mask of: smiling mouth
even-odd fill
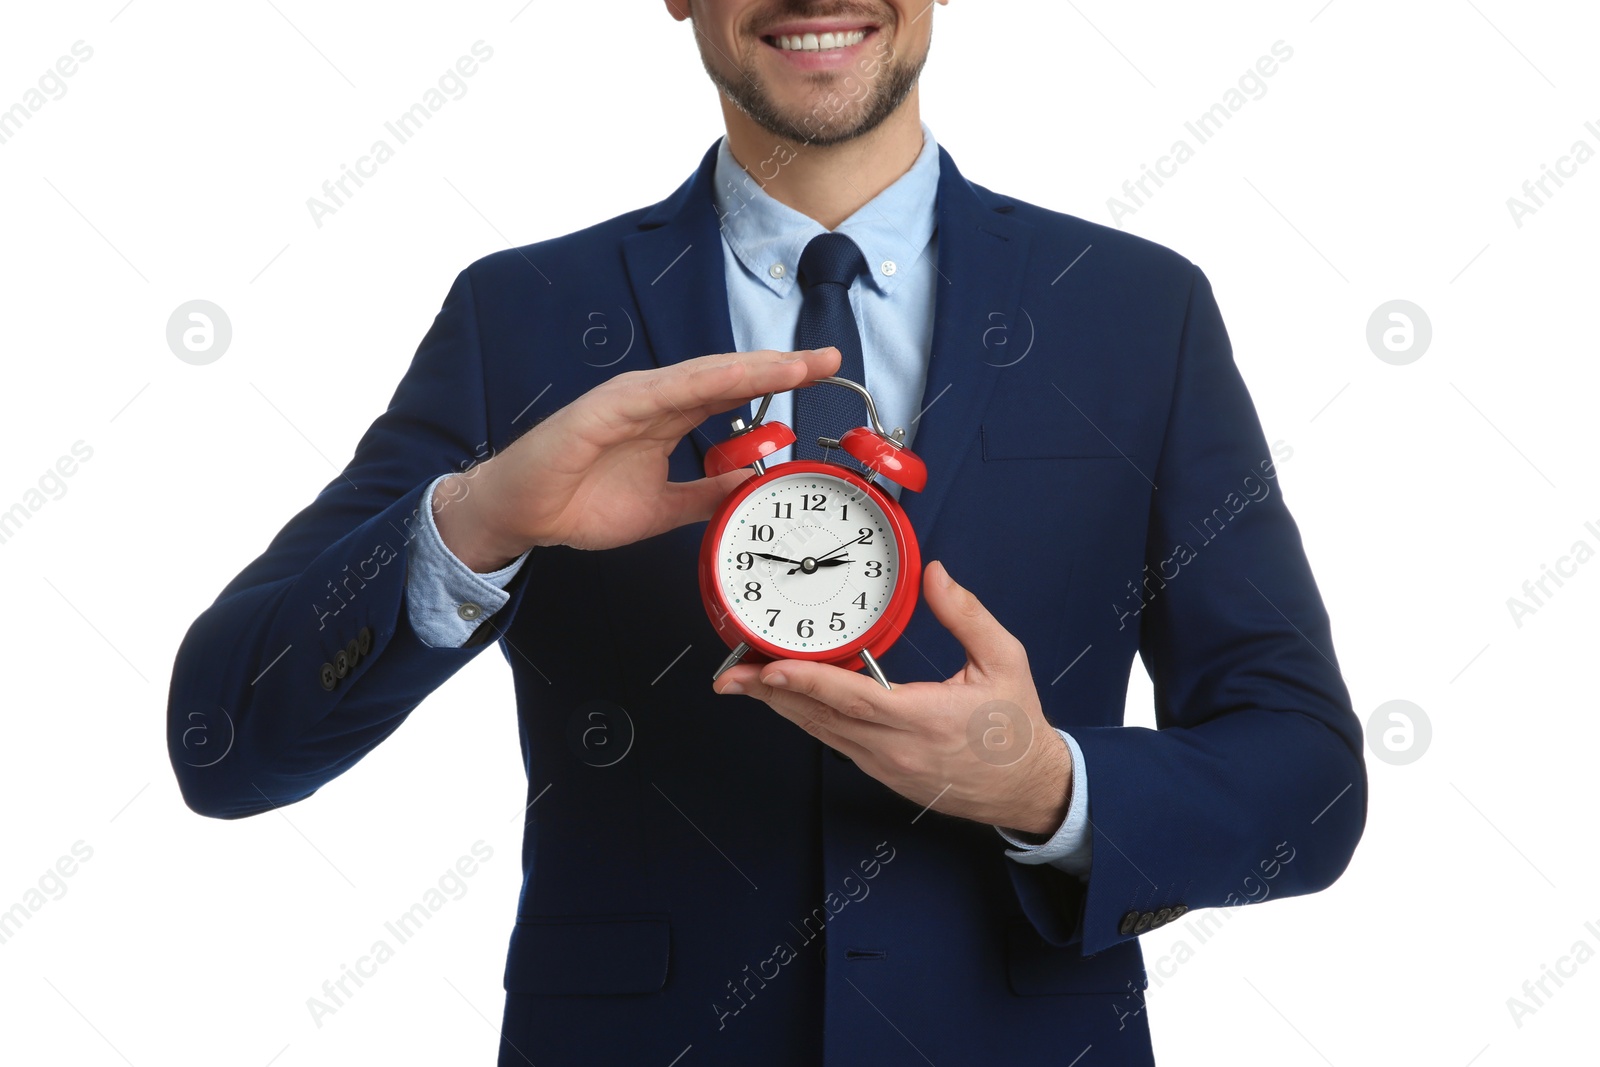
[[[766,36],[761,39],[767,44],[782,51],[795,51],[826,52],[849,48],[861,43],[869,33],[869,30],[851,30],[849,31]]]

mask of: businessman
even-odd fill
[[[668,198],[574,233],[483,258],[460,273],[395,393],[346,466],[194,622],[176,657],[169,704],[169,745],[184,798],[197,813],[235,819],[303,800],[372,751],[432,691],[492,642],[512,666],[529,787],[519,908],[510,932],[500,1064],[693,1064],[1152,1063],[1139,936],[1188,912],[1322,890],[1346,868],[1366,820],[1360,729],[1336,664],[1329,623],[1206,276],[1174,251],[967,182],[920,116],[917,87],[936,19],[928,0],[668,0],[716,87],[727,132]],[[927,560],[921,604],[881,663],[890,689],[861,672],[794,659],[715,670],[725,655],[697,595],[697,548],[710,512],[750,471],[702,478],[704,454],[765,396],[799,439],[769,461],[827,456],[823,438],[866,421],[812,381],[832,373],[863,382],[931,472],[925,491],[898,493]],[[237,724],[233,750],[211,763],[184,752],[191,716],[221,706]],[[1157,730],[1122,726],[1126,681],[1136,654],[1154,680]]]

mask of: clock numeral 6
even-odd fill
[[[810,638],[813,634],[813,620],[809,619],[801,619],[796,628],[798,636],[805,638]]]

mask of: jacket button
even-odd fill
[[[484,610],[481,605],[471,601],[460,604],[457,610],[458,617],[464,621],[473,621],[482,616]]]
[[[373,644],[373,636],[371,628],[363,626],[359,631],[357,637],[358,651],[364,656],[370,652]]]
[[[348,661],[352,667],[358,662],[362,655],[357,638],[352,638],[345,647],[345,653]]]
[[[328,691],[332,691],[336,687],[338,680],[338,676],[332,663],[325,662],[321,665],[320,672],[320,681],[323,688]]]
[[[338,679],[342,679],[348,675],[351,665],[345,651],[342,649],[333,656],[332,664],[333,670]]]
[[[1126,935],[1132,934],[1139,918],[1139,912],[1135,911],[1130,911],[1123,916],[1119,926],[1119,933]]]
[[[1187,904],[1180,904],[1172,907],[1170,920],[1176,920],[1189,910]]]
[[[1172,909],[1168,908],[1163,908],[1158,910],[1155,914],[1153,922],[1153,927],[1158,927],[1166,924],[1172,917]]]
[[[1140,935],[1150,929],[1154,920],[1154,914],[1149,912],[1145,912],[1140,914],[1133,932]]]

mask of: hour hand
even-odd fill
[[[824,559],[810,558],[803,561],[794,561],[797,565],[789,570],[787,574],[792,575],[803,569],[809,574],[819,568],[836,566],[852,562],[850,559],[836,558]]]

